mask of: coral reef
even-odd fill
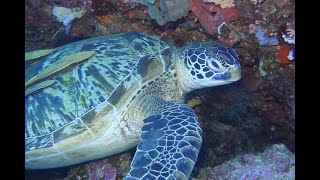
[[[166,22],[171,21],[176,21],[176,20],[181,18],[184,16],[186,16],[191,9],[191,0],[143,0],[140,2],[148,7],[148,12],[150,16],[151,19],[155,19],[158,24],[163,26]]]
[[[82,9],[89,10],[91,9],[92,1],[93,0],[60,0],[60,6],[67,8],[72,8],[81,7]]]
[[[148,13],[150,17],[150,18],[156,20],[156,21],[159,25],[163,25],[167,22],[163,16],[161,14],[161,10],[159,8],[158,3],[155,3],[155,1],[142,0],[141,3],[145,5],[145,7],[146,5],[148,9]]]
[[[79,19],[84,15],[86,11],[85,9],[77,8],[71,8],[73,9],[68,8],[55,6],[52,11],[53,11],[53,16],[54,14],[59,22],[63,22],[63,25],[66,26],[70,24],[74,19],[79,18]]]
[[[213,35],[217,33],[218,29],[221,25],[223,23],[231,22],[239,18],[240,14],[241,14],[238,8],[237,7],[233,7],[222,9],[216,5],[211,3],[207,4],[200,0],[192,0],[192,10],[195,15],[199,20],[202,26],[206,31],[209,34]]]
[[[276,144],[271,147],[267,149],[262,153],[254,154],[247,154],[239,156],[220,165],[213,168],[209,168],[205,170],[207,172],[203,172],[206,179],[291,179],[295,179],[295,155],[291,152],[282,144]]]
[[[279,50],[278,52],[277,59],[276,59],[279,63],[284,64],[289,64],[290,62],[288,57],[291,50],[291,47],[289,45],[285,44],[286,45],[282,45],[278,46]]]
[[[204,132],[203,145],[203,150],[198,160],[201,167],[210,166],[214,166],[233,157],[233,155],[245,152],[255,147],[262,148],[255,145],[264,144],[267,142],[262,142],[263,132],[266,127],[264,125],[264,120],[261,115],[259,117],[259,108],[260,104],[255,101],[259,96],[259,94],[255,94],[248,92],[247,88],[244,87],[242,83],[238,84],[231,87],[218,87],[195,91],[190,95],[192,101],[192,97],[201,95],[201,100],[202,104],[196,106],[195,109],[201,123]],[[223,94],[223,97],[218,95]],[[266,134],[266,140],[268,137]]]
[[[98,180],[110,180],[121,179],[126,176],[127,173],[129,172],[131,157],[128,153],[124,153],[117,157],[113,157],[106,159],[99,160],[93,161],[87,164],[79,165],[73,166],[75,167],[71,167],[68,173],[64,179],[67,180],[79,179]]]
[[[99,180],[115,180],[117,175],[117,172],[115,168],[110,164],[106,161],[104,160],[102,161],[92,162],[92,163],[84,165],[85,166],[76,167],[72,168],[68,173],[68,175],[63,179],[67,180],[78,179]]]
[[[267,119],[269,119],[269,122],[274,125],[281,126],[284,124],[282,123],[286,123],[286,117],[285,117],[287,113],[285,113],[286,109],[281,107],[281,105],[276,103],[265,103],[262,107],[262,112],[264,116],[266,116]]]
[[[291,49],[287,57],[289,61],[290,60],[291,61],[295,59],[295,49]]]
[[[161,14],[166,20],[167,21],[175,21],[178,19],[182,18],[182,17],[187,15],[189,10],[191,10],[191,4],[192,6],[191,0],[161,0],[160,5],[161,10]]]
[[[112,180],[116,178],[116,169],[110,165],[111,164],[105,163],[100,162],[96,164],[94,169],[91,170],[91,174],[90,175],[89,180],[98,180],[103,179],[108,180]]]
[[[234,0],[203,0],[203,2],[211,2],[215,4],[220,6],[222,9],[236,6],[234,4]]]
[[[295,30],[291,29],[287,29],[287,31],[288,35],[287,35],[283,33],[282,32],[282,37],[284,40],[286,42],[290,44],[295,44]]]
[[[249,1],[215,0],[174,1],[154,0],[69,0],[53,1],[25,0],[25,51],[40,49],[53,48],[67,43],[86,38],[126,32],[142,32],[158,35],[181,47],[192,41],[200,41],[205,40],[216,41],[236,49],[241,62],[243,79],[236,84],[224,87],[217,87],[191,93],[190,96],[196,96],[201,97],[201,101],[194,101],[193,105],[204,131],[203,146],[192,176],[197,177],[199,170],[209,166],[213,167],[233,158],[238,154],[261,151],[269,144],[284,143],[291,151],[295,151],[295,61],[289,60],[294,58],[295,40],[295,3],[291,0],[255,0]],[[63,179],[68,171],[76,177],[90,177],[90,162],[70,167],[28,172],[26,179],[56,179]],[[86,9],[86,13],[79,19],[73,20],[68,34],[63,24],[58,22],[52,11],[55,6],[63,7],[72,9],[76,7]],[[116,179],[122,179],[129,170],[132,153],[125,153],[102,160],[116,169]],[[256,34],[258,29],[263,40],[260,44]],[[278,43],[270,43],[270,38],[277,39]]]
[[[278,45],[279,43],[279,42],[276,36],[269,37],[265,35],[266,30],[262,27],[263,26],[258,25],[255,32],[255,37],[258,39],[259,43],[260,46],[271,45]]]

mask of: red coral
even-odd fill
[[[233,7],[222,9],[219,7],[211,3],[210,4],[206,4],[201,0],[192,0],[192,11],[194,12],[195,16],[197,16],[201,24],[208,34],[214,35],[217,31],[219,26],[224,22],[230,22],[236,20],[241,15],[240,11],[237,7]]]
[[[284,64],[288,64],[291,62],[288,59],[289,51],[290,53],[291,47],[288,45],[282,45],[278,47],[279,51],[277,56],[279,63]]]

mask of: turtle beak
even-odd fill
[[[229,76],[230,74],[230,79],[227,81],[233,81],[231,82],[238,81],[240,78],[241,80],[241,68],[230,67],[228,70]]]

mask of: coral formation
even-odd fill
[[[279,42],[276,36],[274,36],[270,37],[266,36],[265,35],[266,30],[260,25],[258,25],[255,32],[255,37],[258,39],[260,46],[271,45],[278,45],[279,43]]]
[[[89,180],[101,180],[99,179],[111,180],[115,179],[117,174],[116,173],[116,169],[109,164],[107,163],[103,163],[99,162],[101,163],[97,163],[94,169],[93,169],[91,174]]]
[[[213,168],[208,168],[206,176],[206,179],[295,179],[295,158],[294,154],[287,149],[284,144],[276,144],[266,150],[262,153],[256,155],[252,154],[246,154],[235,158],[231,160]]]
[[[110,164],[105,160],[100,160],[102,161],[93,162],[89,164],[86,164],[82,166],[76,167],[70,169],[67,176],[63,179],[67,180],[78,179],[99,180],[103,179],[106,180],[112,180],[116,179],[117,173],[116,169]]]
[[[166,22],[171,21],[176,21],[176,20],[181,18],[184,16],[186,16],[191,9],[191,0],[142,0],[141,3],[148,7],[148,12],[150,16],[151,19],[155,19],[158,24],[163,26]]]
[[[71,8],[73,9],[68,8],[55,6],[52,11],[54,16],[56,16],[56,17],[59,22],[63,22],[63,25],[66,26],[70,24],[73,20],[77,18],[81,18],[86,12],[86,9],[78,8]]]
[[[238,19],[241,14],[240,10],[236,7],[231,7],[223,9],[212,3],[207,4],[200,0],[192,0],[192,10],[195,15],[199,20],[202,26],[206,31],[209,34],[213,35],[217,33],[218,29],[222,23],[226,23],[231,22],[237,19]]]
[[[234,0],[202,0],[205,2],[211,2],[215,4],[220,6],[222,9],[236,6],[234,4]]]
[[[279,48],[277,59],[280,64],[289,64],[290,62],[288,57],[291,50],[291,47],[289,45],[285,44],[286,45],[280,45]]]
[[[268,102],[270,103],[265,103],[262,107],[262,112],[263,116],[264,116],[269,120],[267,121],[273,125],[280,126],[282,126],[287,123],[286,114],[289,114],[285,112],[289,110],[287,108],[283,108],[280,104],[276,103],[272,103]]]
[[[64,178],[64,180],[84,179],[89,180],[110,180],[121,179],[127,175],[130,169],[130,163],[132,158],[130,154],[128,153],[124,153],[126,154],[121,154],[120,156],[110,157],[108,159],[104,159],[93,161],[87,164],[80,164],[70,168],[67,175]]]
[[[295,49],[291,49],[287,57],[289,61],[290,60],[291,61],[295,59]]]
[[[167,21],[175,21],[178,19],[182,18],[182,17],[187,15],[189,10],[191,10],[191,0],[161,0],[160,5],[161,10],[161,14],[166,20]]]
[[[145,7],[146,5],[148,9],[148,13],[150,17],[150,18],[156,20],[156,21],[159,25],[163,25],[167,22],[161,14],[161,9],[160,11],[159,7],[155,1],[143,0],[140,2],[145,5]]]
[[[60,0],[59,3],[60,1],[60,6],[66,7],[67,8],[71,8],[80,7],[84,9],[89,10],[91,9],[92,1],[93,0]]]
[[[210,166],[214,166],[234,157],[234,154],[237,154],[245,152],[254,148],[258,145],[257,149],[263,148],[261,140],[262,133],[266,127],[264,125],[264,119],[258,115],[260,104],[256,102],[259,95],[257,94],[249,93],[247,89],[240,84],[239,85],[227,87],[216,87],[205,90],[194,92],[192,93],[192,97],[202,95],[202,103],[194,108],[201,122],[202,119],[202,127],[205,133],[205,137],[203,143],[203,149],[199,161],[202,167]],[[218,95],[223,93],[223,96]]]
[[[293,29],[287,29],[287,34],[286,34],[282,32],[282,37],[286,43],[287,42],[289,44],[295,44],[295,30]]]

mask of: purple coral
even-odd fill
[[[255,37],[258,39],[260,46],[269,45],[278,45],[279,43],[279,42],[276,36],[269,37],[265,35],[266,29],[265,29],[260,25],[258,25],[255,32]]]
[[[91,172],[89,180],[102,180],[100,179],[109,180],[114,180],[116,177],[116,169],[109,164],[107,163],[102,162],[98,162],[95,166],[95,168],[90,170],[92,171]]]
[[[295,158],[294,154],[287,149],[284,144],[275,144],[264,152],[256,155],[252,154],[246,154],[242,156],[239,156],[223,164],[210,169],[209,170],[206,176],[206,179],[248,179],[252,180],[261,179],[295,179]]]

